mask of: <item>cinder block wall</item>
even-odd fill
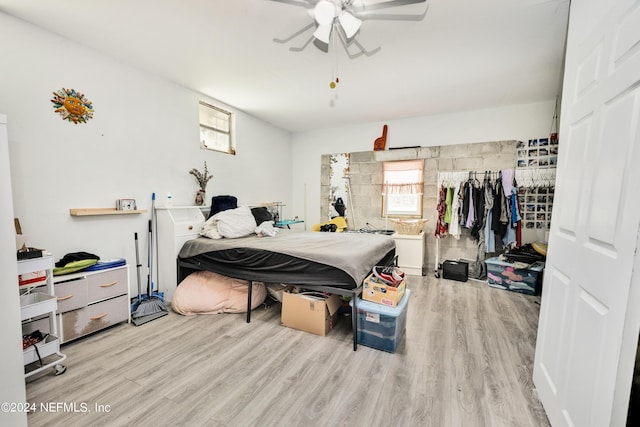
[[[424,227],[427,238],[427,253],[428,269],[433,272],[436,261],[436,239],[434,235],[437,213],[436,209],[439,183],[437,182],[438,172],[474,171],[479,172],[512,169],[516,166],[516,140],[465,144],[350,153],[349,176],[350,200],[346,200],[349,229],[360,229],[368,226],[380,229],[393,229],[393,222],[382,217],[382,166],[384,161],[425,159],[424,180],[423,213],[422,217],[428,220]],[[463,228],[462,236],[458,241],[448,236],[441,240],[439,261],[461,258],[475,260],[477,253],[477,243],[470,237],[469,230]],[[329,180],[330,164],[330,154],[322,155],[321,199],[321,218],[329,218],[331,201]]]

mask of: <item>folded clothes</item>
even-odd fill
[[[68,264],[72,262],[91,259],[94,260],[98,260],[101,258],[94,254],[86,252],[81,251],[81,252],[68,253],[60,260],[55,263],[55,267],[64,267]]]
[[[85,271],[97,271],[126,265],[126,260],[123,258],[115,258],[117,259],[112,259],[104,261],[99,261],[83,270]]]
[[[99,259],[83,259],[85,260],[73,261],[68,263],[62,267],[54,267],[53,272],[53,276],[58,276],[72,273],[77,272],[93,265],[97,263]]]

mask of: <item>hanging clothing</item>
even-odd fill
[[[506,195],[511,195],[512,193],[513,184],[515,176],[515,170],[513,169],[506,169],[501,171],[502,177],[502,182],[505,196]]]
[[[453,189],[450,185],[447,187],[446,198],[446,209],[445,214],[444,221],[447,225],[451,223],[452,209],[453,198],[454,192],[454,187]]]
[[[467,185],[467,190],[466,194],[468,195],[467,198],[469,199],[468,212],[466,219],[465,226],[467,228],[472,228],[475,217],[475,212],[473,192],[473,186],[470,182]]]
[[[484,209],[484,188],[481,186],[473,185],[473,193],[474,215],[474,220],[471,229],[471,235],[474,240],[481,240],[485,239],[480,235],[480,230],[484,225],[484,218],[485,214]]]
[[[488,210],[487,212],[485,230],[485,243],[486,251],[491,253],[495,252],[495,233],[491,227],[492,221],[492,211]]]
[[[517,223],[516,234],[516,246],[521,248],[522,244],[522,220],[521,220]],[[520,214],[521,210],[520,200],[518,197],[517,202],[517,209]]]
[[[504,191],[501,178],[499,177],[496,181],[494,187],[494,198],[492,210],[492,225],[491,227],[494,232],[496,236],[503,236],[505,229],[505,224],[500,221],[502,214],[502,207],[503,205],[501,201],[504,197]]]
[[[484,195],[485,203],[485,225],[484,229],[485,247],[485,251],[491,253],[495,252],[495,233],[492,228],[492,217],[494,201],[494,189],[491,183],[490,177],[485,176],[484,190],[485,189]]]
[[[470,199],[468,191],[469,189],[469,182],[463,182],[461,190],[461,198],[462,212],[460,216],[460,226],[466,226],[467,218],[469,214],[469,209]]]
[[[512,211],[511,220],[511,224],[513,228],[516,228],[519,221],[521,221],[521,217],[519,212],[518,205],[517,187],[515,185],[513,188],[512,186],[511,205],[511,213]]]
[[[502,239],[503,245],[504,248],[510,247],[516,244],[516,240],[515,229],[511,227],[511,225],[506,226],[506,231]]]
[[[454,187],[454,194],[452,202],[451,215],[451,221],[449,225],[449,234],[457,240],[460,239],[461,232],[460,221],[461,195],[463,190],[461,184],[458,184],[457,187]]]
[[[441,184],[438,201],[437,208],[438,216],[434,234],[436,238],[441,238],[445,236],[447,232],[447,225],[444,220],[445,215],[446,211],[446,190],[443,184]]]

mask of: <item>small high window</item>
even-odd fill
[[[234,117],[232,113],[223,109],[209,104],[200,100],[199,107],[200,141],[203,148],[222,152],[234,155],[236,154],[235,140],[233,131],[234,127]]]
[[[383,203],[382,210],[382,216],[387,217],[421,218],[422,214],[424,178],[423,179],[424,159],[418,160],[383,162],[383,173],[382,196]]]

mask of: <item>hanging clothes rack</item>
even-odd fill
[[[437,187],[440,188],[445,185],[449,187],[454,187],[457,192],[463,182],[473,181],[482,184],[485,180],[487,178],[493,182],[502,177],[502,170],[496,171],[487,170],[485,171],[439,171],[437,175]],[[441,259],[441,251],[440,242],[446,235],[440,236],[441,237],[436,236],[436,249],[434,269],[435,277],[439,279],[442,266]]]
[[[556,174],[556,168],[541,169],[537,168],[535,169],[516,169],[515,178],[519,186],[527,188],[550,187],[555,186]]]

